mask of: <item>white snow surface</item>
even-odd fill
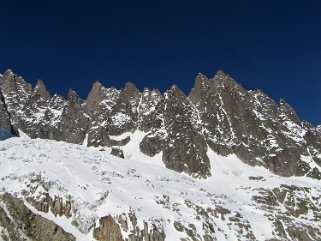
[[[264,240],[274,237],[272,233],[272,222],[265,216],[265,212],[254,205],[252,198],[258,188],[271,188],[278,187],[282,184],[293,185],[312,188],[317,192],[321,192],[321,186],[320,181],[304,177],[296,177],[286,178],[271,174],[268,170],[262,167],[252,167],[245,164],[234,155],[222,157],[209,150],[208,155],[211,161],[212,177],[205,179],[197,179],[165,168],[160,154],[152,158],[142,154],[139,150],[139,144],[145,133],[137,131],[130,135],[131,141],[123,148],[125,160],[111,155],[109,147],[102,151],[97,148],[89,148],[85,146],[49,140],[21,138],[13,138],[0,142],[0,194],[4,192],[14,193],[23,199],[22,191],[30,185],[38,186],[32,180],[40,178],[46,185],[47,191],[40,184],[36,189],[34,197],[48,191],[51,196],[58,195],[65,200],[71,200],[74,213],[71,218],[61,217],[56,217],[51,213],[46,214],[37,211],[25,202],[33,211],[55,222],[69,232],[76,236],[77,240],[92,240],[92,224],[99,224],[99,218],[109,215],[115,216],[134,212],[137,218],[140,229],[144,227],[144,220],[149,223],[159,220],[156,224],[165,231],[166,239],[170,241],[188,237],[185,232],[179,232],[172,226],[175,220],[186,226],[193,224],[196,228],[198,234],[203,235],[202,225],[204,220],[198,220],[194,209],[187,207],[186,200],[205,209],[212,208],[218,205],[230,210],[232,214],[238,211],[249,222],[257,240]],[[224,233],[216,231],[216,239],[237,240],[237,233],[218,217],[215,221],[216,228],[220,228]],[[263,180],[249,180],[249,176],[262,177]],[[73,220],[79,224],[78,228],[70,224]],[[122,230],[123,237],[127,237],[129,233]],[[128,222],[130,231],[132,224]]]

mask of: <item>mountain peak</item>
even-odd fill
[[[129,81],[127,82],[126,83],[124,89],[124,90],[129,91],[134,91],[137,92],[135,91],[139,92],[138,88],[137,88],[133,82]]]
[[[189,95],[190,98],[194,104],[198,102],[200,100],[202,92],[205,87],[206,83],[208,80],[208,78],[204,75],[200,73],[196,76],[195,80],[194,85]]]
[[[2,75],[0,80],[0,84],[2,85],[6,84],[7,85],[9,84],[5,82],[10,82],[8,81],[12,82],[14,80],[13,76],[14,78],[14,74],[11,69],[7,69]]]
[[[216,74],[214,76],[215,79],[222,79],[229,78],[230,79],[231,78],[230,75],[226,74],[223,70],[217,70]]]
[[[80,98],[76,91],[75,91],[70,88],[68,92],[67,99],[69,102],[74,103],[78,103],[80,99]]]
[[[198,73],[196,77],[196,79],[208,80],[206,79],[208,79],[207,76],[201,73]]]
[[[102,85],[99,81],[95,81],[92,86],[93,89],[96,89],[97,87],[97,89],[102,87]]]
[[[50,97],[50,95],[46,88],[45,84],[44,84],[43,80],[39,79],[37,82],[36,87],[35,85],[34,91],[35,93],[45,98],[45,99],[49,99]]]
[[[103,85],[98,81],[97,81],[93,83],[92,88],[89,93],[87,99],[92,97],[96,98],[101,94],[103,87]]]
[[[178,96],[186,97],[183,91],[175,84],[174,84],[169,91],[171,93]]]
[[[131,97],[138,97],[140,95],[140,91],[138,89],[133,83],[129,81],[129,82],[126,83],[124,88],[122,92],[123,93],[121,94],[126,96],[126,98]]]
[[[103,95],[103,87],[101,83],[97,81],[92,85],[92,88],[87,97],[86,101],[87,107],[90,116],[91,115],[92,115],[101,101],[104,96]]]
[[[3,74],[3,76],[8,75],[14,75],[14,74],[12,70],[13,69],[7,69]]]

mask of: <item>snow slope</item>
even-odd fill
[[[304,177],[294,177],[286,178],[274,175],[262,167],[253,167],[245,164],[233,155],[226,157],[219,156],[212,151],[208,151],[212,169],[212,177],[205,179],[198,179],[166,169],[161,159],[161,154],[151,158],[138,151],[140,140],[146,134],[136,131],[131,137],[131,141],[123,148],[125,159],[120,158],[110,155],[110,149],[89,148],[84,146],[48,140],[21,138],[13,138],[0,142],[0,193],[8,192],[16,195],[21,198],[25,198],[24,190],[28,191],[35,199],[40,198],[46,191],[52,196],[57,195],[71,201],[73,210],[72,218],[56,217],[51,213],[42,213],[35,210],[31,205],[27,204],[33,211],[53,221],[75,236],[79,240],[92,240],[93,224],[99,225],[99,218],[110,214],[114,217],[134,212],[137,218],[137,225],[143,230],[145,221],[154,224],[166,234],[166,240],[179,240],[183,238],[189,239],[187,232],[179,232],[174,226],[175,220],[185,227],[190,227],[200,240],[209,232],[204,227],[204,223],[211,223],[214,230],[211,234],[219,240],[249,240],[245,235],[249,233],[240,234],[240,226],[230,221],[238,217],[238,224],[250,225],[250,232],[254,235],[256,240],[265,240],[276,236],[271,212],[263,208],[252,198],[265,190],[271,190],[285,184],[289,186],[303,187],[311,190],[309,198],[317,205],[321,206],[320,199],[313,200],[321,196],[321,181]],[[306,215],[301,215],[293,222],[299,222],[321,229],[320,223],[314,214],[310,212]],[[128,222],[129,226],[128,230],[121,229],[123,237],[128,237],[132,224]],[[208,215],[201,215],[201,210],[206,210]],[[209,215],[212,211],[221,215]],[[72,225],[72,221],[78,224],[78,228]],[[280,213],[285,208],[280,205]],[[284,239],[291,240],[290,235]]]

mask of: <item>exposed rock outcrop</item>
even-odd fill
[[[94,229],[94,230],[93,234],[94,238],[100,241],[124,241],[122,237],[121,231],[119,226],[111,216],[110,215],[105,217],[100,218],[100,226]]]
[[[26,207],[22,201],[7,193],[1,196],[1,202],[5,205],[5,209],[0,206],[0,226],[5,228],[7,232],[3,234],[0,233],[0,237],[1,237],[5,240],[23,240],[22,233],[32,240],[50,240],[61,241],[76,240],[74,236],[66,232],[60,227],[55,224],[55,223],[44,218],[39,215],[32,213],[32,211]]]
[[[124,158],[124,154],[122,150],[118,148],[112,148],[111,153],[111,154],[120,158]]]
[[[0,87],[0,140],[13,135],[18,135],[18,132],[11,123],[10,114],[7,109],[6,103]]]
[[[201,127],[197,121],[196,110],[191,106],[189,101],[181,90],[174,85],[171,90],[165,93],[165,99],[163,103],[164,107],[164,127],[167,133],[168,134],[164,137],[163,152],[163,160],[167,168],[181,172],[183,171],[191,175],[196,175],[202,177],[210,176],[210,165],[209,160],[206,154],[207,150],[207,146],[205,141],[201,132]]]
[[[166,236],[165,237],[164,231],[157,229],[156,225],[149,227],[147,222],[144,222],[144,226],[141,230],[137,225],[137,219],[134,213],[129,213],[128,217],[124,214],[113,218],[113,217],[109,215],[104,217],[100,218],[100,226],[94,229],[94,233],[93,234],[95,239],[102,241],[140,241],[144,240],[153,241],[164,241]],[[125,232],[129,232],[128,238],[123,238],[121,232],[121,228]],[[130,226],[134,228],[130,231],[128,222],[132,222]]]
[[[27,201],[34,207],[39,211],[47,213],[50,211],[56,216],[65,216],[68,218],[70,218],[72,214],[71,211],[71,202],[67,200],[64,202],[62,198],[58,196],[54,196],[54,198],[53,198],[48,194],[50,193],[45,193],[43,198],[39,200],[36,200],[30,197],[27,198]]]
[[[195,85],[189,97],[199,111],[201,121],[204,128],[203,132],[208,145],[216,152],[222,155],[234,153],[247,164],[254,165],[262,165],[267,167],[273,172],[281,176],[304,175],[312,169],[302,161],[300,155],[311,155],[305,150],[312,149],[317,153],[320,153],[320,147],[314,147],[319,142],[314,135],[307,141],[307,128],[304,127],[294,111],[283,99],[279,106],[270,98],[260,91],[246,91],[242,86],[238,84],[228,75],[219,70],[213,79],[209,79],[202,75],[200,75],[196,78]],[[318,163],[318,154],[312,154],[314,161]]]

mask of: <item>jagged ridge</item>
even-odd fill
[[[261,91],[247,91],[222,71],[218,71],[211,80],[200,73],[196,78],[194,87],[188,97],[176,86],[162,94],[157,90],[144,89],[142,93],[131,83],[127,83],[124,89],[106,88],[96,81],[86,100],[82,100],[74,91],[70,90],[66,99],[56,94],[51,97],[42,81],[38,81],[34,88],[8,69],[0,78],[1,111],[0,122],[0,127],[16,135],[18,129],[33,138],[49,139],[79,144],[85,143],[89,146],[115,146],[120,147],[126,145],[130,139],[114,140],[110,137],[138,130],[146,133],[140,145],[140,150],[150,157],[162,152],[162,158],[167,168],[186,173],[198,177],[206,178],[212,174],[209,160],[206,152],[208,148],[223,156],[234,153],[246,164],[264,166],[274,173],[284,176],[302,176],[307,175],[314,178],[321,179],[321,142],[320,127],[316,128],[307,122],[301,122],[293,109],[282,99],[279,105]]]

